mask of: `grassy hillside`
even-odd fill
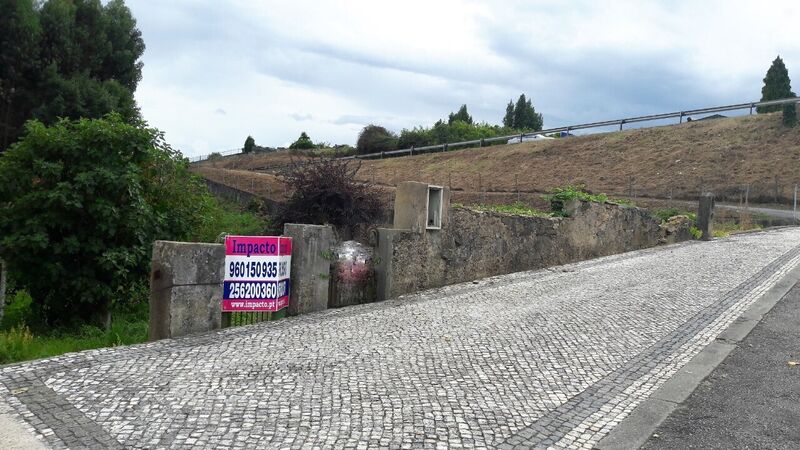
[[[518,190],[522,200],[567,184],[585,184],[588,189],[621,196],[695,198],[702,188],[736,201],[749,184],[750,201],[767,203],[791,198],[794,184],[800,182],[800,127],[789,129],[782,126],[780,114],[763,115],[693,122],[676,125],[542,141],[381,160],[363,161],[358,177],[391,187],[402,181],[411,180],[451,186],[462,201],[467,198],[480,202],[516,200]],[[286,187],[273,175],[275,168],[290,163],[292,156],[286,151],[271,154],[242,155],[196,165],[194,170],[212,179],[272,197],[281,196]],[[253,170],[260,171],[262,175],[247,174]],[[266,187],[258,188],[259,179]]]

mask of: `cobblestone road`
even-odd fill
[[[185,447],[288,448],[591,447],[631,411],[800,261],[800,229],[783,229],[704,243],[691,243],[636,252],[541,271],[513,274],[382,303],[341,309],[281,321],[143,345],[79,353],[0,369],[0,393],[20,419],[53,447]]]

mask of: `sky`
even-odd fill
[[[145,40],[144,71],[135,97],[147,122],[165,132],[167,140],[189,157],[241,147],[249,134],[263,147],[289,146],[304,130],[316,142],[354,145],[363,126],[376,123],[396,132],[416,126],[429,126],[465,104],[476,121],[500,124],[508,102],[524,92],[544,118],[544,128],[759,100],[765,72],[778,54],[783,58],[800,93],[800,1],[787,1],[487,1],[443,0],[365,1],[127,0]]]

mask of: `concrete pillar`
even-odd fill
[[[221,303],[223,292],[225,246],[221,244],[187,243],[179,242],[155,241],[153,249],[150,284],[149,341],[167,338],[171,338],[193,333],[213,330],[221,327]]]
[[[327,309],[329,300],[330,268],[333,257],[333,250],[337,242],[333,227],[326,225],[284,224],[284,235],[292,238],[292,250],[290,296],[288,314],[297,315]]]
[[[712,227],[711,227],[715,202],[712,194],[705,194],[700,197],[699,202],[697,218],[697,224],[702,234],[701,239],[708,242],[712,237]]]
[[[3,260],[0,258],[0,322],[3,317],[6,297],[6,293],[7,275],[6,266]]]

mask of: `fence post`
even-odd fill
[[[797,197],[798,185],[796,184],[794,185],[793,202],[793,220],[796,224],[797,220]]]
[[[482,147],[484,146],[484,138],[482,138],[481,137],[479,146]]]

